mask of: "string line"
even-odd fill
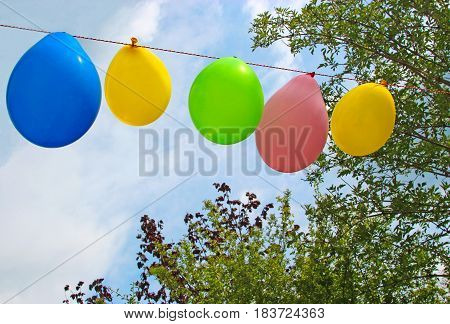
[[[220,59],[220,57],[213,56],[190,52],[142,45],[125,42],[104,39],[80,35],[71,35],[75,38],[119,45],[129,45],[157,51],[190,56],[214,60]],[[363,83],[370,82],[368,81],[358,80],[354,78],[337,75],[333,75],[316,72],[309,72],[297,69],[264,64],[252,62],[244,62],[247,64],[252,66],[277,70],[299,73],[320,76],[320,77],[335,78]],[[418,91],[425,92],[450,95],[450,91],[435,89],[430,89],[422,87],[412,86],[397,84],[391,84],[384,81],[384,85],[393,87],[418,90]],[[3,24],[0,24],[0,27],[41,33],[50,34],[51,32],[39,29],[36,29],[19,26]]]

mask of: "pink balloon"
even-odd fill
[[[296,172],[305,168],[311,164],[318,158],[326,143],[328,131],[328,116],[319,86],[310,74],[296,76],[275,93],[266,104],[262,119],[256,131],[256,142],[259,153],[266,164],[273,169],[281,172],[290,173]]]

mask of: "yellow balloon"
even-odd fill
[[[368,83],[359,86],[351,90],[341,98],[334,109],[331,120],[331,132],[333,139],[338,147],[347,154],[354,156],[363,156],[371,154],[381,148],[387,141],[392,133],[395,122],[395,104],[392,96],[386,87],[380,84],[372,83]]]
[[[143,126],[151,123],[160,117],[168,106],[171,95],[171,81],[170,76],[163,62],[149,50],[145,48],[128,45],[121,48],[113,59],[108,69],[105,81],[105,94],[107,102],[114,115],[124,123],[134,126]]]

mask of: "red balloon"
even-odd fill
[[[292,173],[303,169],[310,165],[318,158],[326,143],[328,131],[328,116],[319,86],[310,74],[296,76],[275,93],[266,104],[262,119],[256,131],[256,142],[259,153],[266,164],[273,169],[285,173]]]

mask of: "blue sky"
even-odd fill
[[[103,97],[98,118],[87,134],[73,145],[60,149],[43,149],[26,142],[13,127],[6,110],[6,86],[12,69],[23,53],[44,35],[37,33],[0,29],[1,44],[0,89],[0,297],[3,301],[168,191],[169,193],[128,222],[12,300],[17,303],[61,302],[64,297],[62,288],[65,284],[105,277],[112,286],[126,288],[135,275],[136,233],[142,213],[164,220],[166,237],[175,239],[184,233],[184,213],[200,211],[203,199],[215,197],[212,182],[226,182],[231,185],[234,196],[242,198],[247,190],[255,192],[263,202],[272,202],[282,189],[291,188],[295,200],[305,203],[311,202],[313,192],[302,179],[303,174],[270,174],[264,169],[260,173],[272,186],[257,176],[247,175],[241,171],[243,149],[249,163],[261,163],[252,136],[243,143],[228,147],[206,143],[219,158],[219,167],[215,175],[186,177],[174,174],[164,175],[162,171],[151,177],[139,177],[139,129],[122,124],[112,115]],[[2,0],[0,4],[0,23],[17,25],[128,42],[131,36],[139,37],[140,44],[219,56],[236,56],[245,60],[311,71],[321,62],[305,54],[293,57],[283,44],[277,44],[268,49],[251,50],[251,41],[248,32],[252,18],[259,12],[274,8],[270,1],[188,1],[178,2],[142,0],[138,1],[38,1]],[[211,60],[155,52],[167,65],[173,81],[173,96],[166,112],[195,132],[188,112],[187,99],[193,79]],[[159,133],[161,163],[169,163],[169,171],[175,163],[181,163],[174,154],[177,148],[170,138],[183,126],[164,115],[146,128]],[[103,84],[105,70],[120,46],[81,40],[81,44],[99,69],[99,75]],[[255,68],[264,90],[265,100],[292,77],[294,73]],[[202,153],[195,142],[179,144],[199,157]],[[304,214],[298,205],[293,204],[299,224],[305,224]],[[303,1],[279,1],[280,5],[300,7]],[[162,145],[165,138],[169,145]],[[233,171],[227,176],[227,168]]]

